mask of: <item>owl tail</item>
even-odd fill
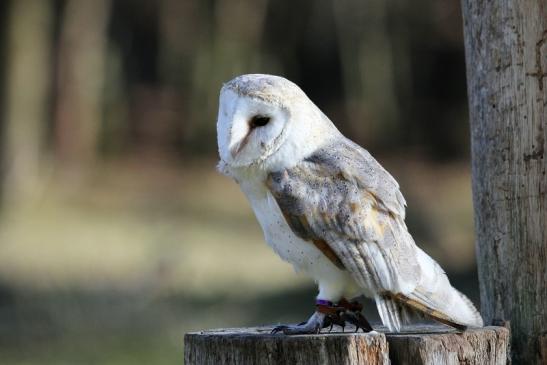
[[[383,323],[392,331],[400,331],[401,324],[408,321],[408,313],[415,311],[445,324],[462,330],[468,327],[483,327],[482,317],[469,299],[459,291],[452,287],[445,273],[437,263],[419,248],[418,256],[423,275],[420,282],[412,292],[408,293],[388,294],[376,297],[377,306]]]

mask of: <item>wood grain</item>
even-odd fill
[[[477,239],[478,266],[481,296],[481,312],[487,324],[497,320],[509,320],[511,324],[512,342],[512,359],[515,364],[532,364],[541,362],[540,335],[547,332],[547,158],[546,154],[547,122],[547,2],[543,0],[462,0],[471,130],[473,193]]]
[[[423,365],[450,364],[481,365],[485,364],[506,365],[509,340],[509,331],[502,327],[488,327],[479,329],[472,329],[461,332],[455,331],[439,333],[440,332],[422,333],[388,334],[387,338],[389,345],[389,354],[392,364],[408,365],[412,364]]]
[[[281,365],[286,364],[305,365],[338,364],[342,365],[359,364],[381,365],[389,364],[388,356],[387,343],[384,335],[379,333],[373,334],[345,334],[341,333],[297,336],[270,335],[271,328],[254,328],[224,329],[190,333],[185,335],[185,365],[239,365],[248,364]]]
[[[253,328],[220,329],[185,334],[185,365],[230,365],[235,364],[280,365],[291,364],[306,365],[395,364],[428,364],[505,365],[507,361],[507,347],[509,340],[509,331],[502,327],[490,327],[459,332],[443,326],[416,325],[411,327],[405,327],[405,333],[397,334],[377,332],[367,333],[340,332],[298,336],[270,335],[271,327]],[[378,331],[385,331],[384,327],[379,327]]]

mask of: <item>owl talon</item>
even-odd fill
[[[345,309],[341,314],[341,316],[344,322],[352,324],[356,327],[355,332],[358,332],[359,329],[362,329],[365,333],[374,330],[366,318],[361,314],[362,305],[356,301],[352,302],[343,299],[337,304],[341,307]]]
[[[278,325],[271,330],[270,334],[276,334],[280,332],[283,332],[289,326],[285,325]]]
[[[318,300],[316,304],[317,311],[325,315],[325,319],[324,321],[323,328],[329,326],[329,334],[332,330],[334,325],[338,325],[338,326],[342,327],[342,332],[344,332],[345,322],[341,316],[344,310],[345,309],[336,305],[329,301],[322,300]]]
[[[342,332],[345,332],[345,325],[348,323],[355,326],[355,332],[361,329],[365,332],[371,332],[373,328],[361,313],[362,306],[357,302],[350,302],[343,299],[337,304],[325,301],[318,301],[316,306],[317,310],[306,322],[302,322],[297,325],[280,325],[273,328],[271,334],[282,333],[286,335],[311,334],[317,334],[324,328],[328,328],[328,333],[332,332],[334,324],[342,327]]]
[[[316,311],[309,319],[307,322],[304,322],[297,325],[281,325],[277,326],[272,329],[271,334],[276,334],[281,332],[286,335],[314,334],[316,334],[320,332],[322,328],[327,327],[324,325],[325,321],[325,315]]]

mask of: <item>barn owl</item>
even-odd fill
[[[247,198],[264,233],[266,242],[284,260],[292,264],[296,270],[306,273],[317,282],[319,291],[314,314],[302,324],[277,326],[273,331],[288,334],[316,333],[333,324],[351,324],[370,332],[372,328],[361,312],[361,305],[352,299],[362,295],[374,299],[383,324],[391,331],[399,332],[403,324],[409,321],[412,313],[419,313],[459,329],[483,326],[482,318],[469,299],[452,287],[442,268],[416,245],[405,224],[405,200],[396,181],[366,150],[343,136],[333,124],[296,84],[282,77],[260,74],[240,75],[223,85],[220,93],[217,131],[220,160],[218,170],[236,181]]]

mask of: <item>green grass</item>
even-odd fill
[[[36,190],[24,198],[8,197],[0,221],[0,364],[87,364],[180,363],[182,359],[182,339],[185,332],[204,328],[253,325],[302,320],[310,314],[315,290],[311,281],[296,273],[264,244],[262,234],[245,199],[235,184],[214,172],[214,161],[196,161],[182,166],[126,162],[102,166],[92,174],[84,176],[54,174],[38,183]],[[397,178],[409,203],[408,224],[418,243],[451,272],[468,272],[473,269],[473,242],[469,172],[465,165],[432,166],[418,161],[405,159],[405,165],[389,159],[383,162]],[[476,287],[467,275],[457,280],[462,283],[464,292],[474,292]]]

